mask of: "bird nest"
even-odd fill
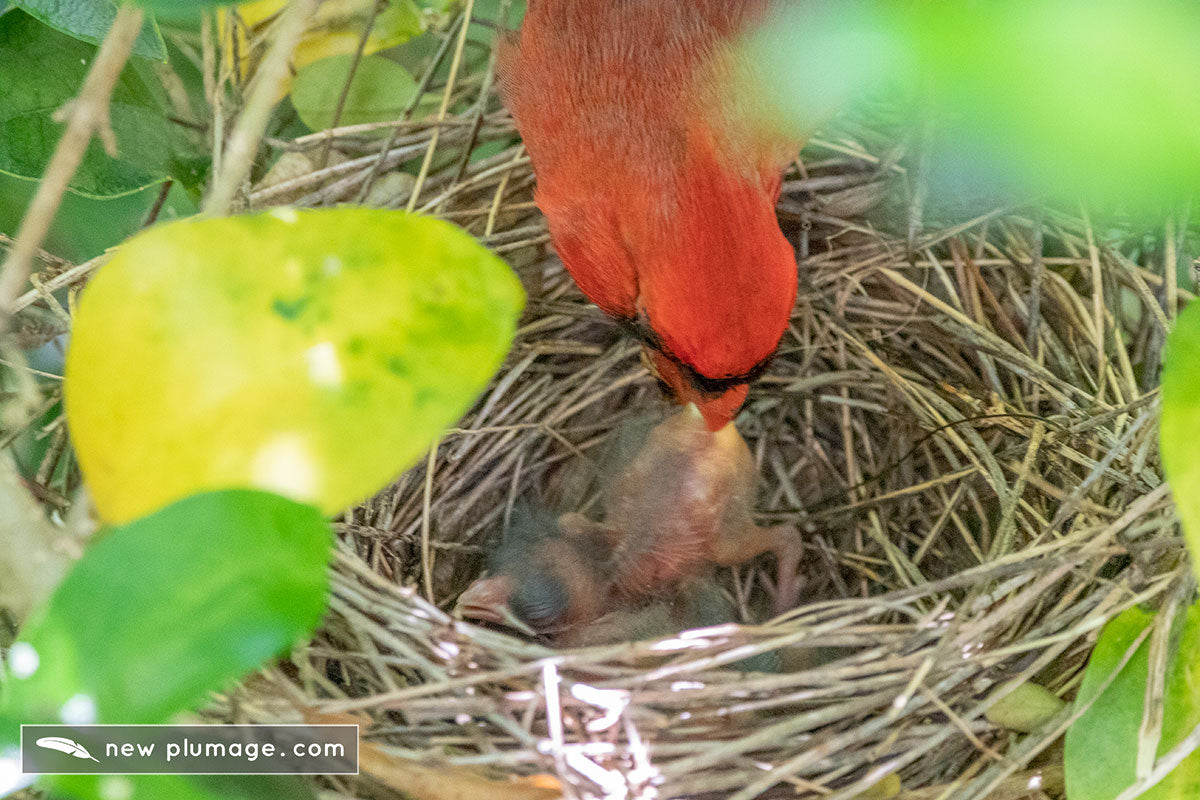
[[[893,796],[965,800],[1061,794],[1060,737],[1074,717],[1070,706],[1021,735],[990,722],[988,709],[1030,680],[1070,701],[1099,627],[1123,610],[1162,595],[1181,574],[1182,545],[1157,458],[1158,377],[1163,338],[1187,292],[1177,289],[1166,238],[1096,231],[1086,218],[1018,207],[936,219],[920,212],[901,150],[878,136],[830,133],[810,145],[784,185],[779,217],[800,259],[800,296],[778,353],[736,422],[759,462],[759,522],[796,524],[804,544],[802,604],[770,620],[760,613],[770,558],[717,573],[742,621],[658,638],[569,650],[452,618],[455,597],[483,570],[516,500],[540,501],[597,464],[625,418],[664,402],[630,338],[582,297],[553,254],[531,195],[532,175],[519,144],[468,162],[477,143],[513,136],[508,117],[484,101],[473,111],[443,122],[401,126],[385,143],[351,128],[288,143],[291,149],[338,154],[326,167],[257,188],[252,201],[319,205],[368,196],[370,183],[394,188],[375,202],[426,210],[461,224],[510,261],[529,294],[512,353],[478,403],[408,475],[342,520],[330,612],[322,632],[287,661],[229,697],[229,717],[274,722],[303,707],[306,719],[356,719],[365,725],[364,777],[327,778],[333,796],[379,796],[382,787],[428,797],[732,798]],[[761,673],[730,668],[751,655],[777,651],[781,670]],[[437,150],[416,181],[388,181],[389,170]]]

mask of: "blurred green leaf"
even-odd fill
[[[367,55],[401,44],[422,33],[428,20],[411,0],[388,0],[375,15],[376,0],[324,0],[308,23],[305,34],[292,54],[293,66],[298,69],[330,56],[353,54],[358,50],[364,28],[370,23],[370,32],[363,51]],[[240,5],[238,12],[248,31],[239,34],[239,49],[249,75],[265,41],[262,31],[274,21],[287,0],[255,0]],[[246,32],[253,34],[247,39]]]
[[[325,609],[331,528],[316,509],[268,493],[235,490],[193,496],[148,517],[102,533],[64,580],[45,608],[22,630],[16,648],[26,648],[26,665],[37,662],[29,675],[8,674],[4,716],[24,722],[46,721],[158,723],[202,700],[207,692],[221,689],[312,632]]]
[[[1161,201],[1160,194],[1193,193],[1200,174],[1200,96],[1195,79],[1200,73],[1200,4],[1175,0],[993,0],[975,4],[943,3],[909,14],[907,31],[944,112],[962,117],[958,128],[989,149],[994,159],[1042,190],[1085,192],[1114,200]]]
[[[897,50],[905,45],[885,26],[890,7],[870,0],[815,0],[811,2],[776,4],[768,21],[744,41],[749,64],[755,67],[738,91],[749,97],[765,91],[763,99],[771,113],[798,138],[806,138],[832,116],[892,74],[903,58]]]
[[[265,488],[313,503],[330,515],[376,491],[413,463],[442,429],[460,416],[483,388],[507,353],[524,299],[520,284],[505,264],[459,228],[436,219],[393,211],[345,207],[318,211],[287,209],[234,218],[185,220],[152,228],[129,240],[91,280],[80,299],[67,358],[65,406],[78,459],[101,517],[116,522],[132,519],[194,492],[233,486]]]
[[[1160,448],[1164,471],[1170,483],[1175,504],[1183,525],[1183,530],[1192,558],[1193,569],[1200,573],[1200,514],[1200,460],[1196,452],[1196,443],[1200,438],[1200,304],[1192,303],[1180,314],[1166,344],[1161,387],[1163,405],[1160,423]]]
[[[1089,710],[1068,729],[1065,741],[1065,775],[1068,800],[1112,800],[1135,782],[1138,745],[1149,671],[1149,637],[1142,641],[1135,653],[1097,699],[1102,686],[1140,635],[1155,620],[1155,615],[1135,608],[1122,613],[1104,627],[1090,658],[1075,702],[1080,705],[1095,699]],[[1200,722],[1200,606],[1191,606],[1172,638],[1166,671],[1162,732],[1156,756],[1161,757],[1189,734]],[[1193,753],[1159,783],[1140,796],[1144,800],[1188,800],[1200,796],[1200,753]]]
[[[52,30],[24,13],[9,13],[0,18],[0,99],[0,172],[27,179],[39,180],[64,128],[52,118],[56,111],[77,96],[97,48]],[[69,188],[84,196],[109,197],[130,194],[165,180],[180,138],[166,119],[153,86],[148,86],[132,66],[122,73],[114,91],[110,109],[111,123],[120,150],[119,158],[110,158],[99,141],[92,141]]]
[[[255,0],[129,0],[152,11],[156,18],[164,28],[178,28],[182,27],[197,33],[205,12],[253,2]],[[168,49],[172,45],[168,41]]]
[[[44,246],[46,250],[69,261],[78,262],[87,260],[118,244],[139,230],[162,189],[160,184],[131,194],[108,198],[87,197],[73,193],[66,194]],[[35,182],[0,173],[0,232],[13,236],[38,186]],[[198,207],[177,182],[170,190],[167,201],[158,218],[163,221],[196,214]]]
[[[237,5],[248,0],[131,0],[137,4],[157,12],[189,14],[217,7],[225,7]]]
[[[356,66],[337,125],[349,125],[398,119],[416,91],[416,82],[404,67],[382,56],[365,56]],[[341,54],[318,60],[302,68],[293,81],[291,93],[292,102],[302,120],[313,132],[333,127],[336,108],[346,86],[354,59],[353,54]]]
[[[751,39],[751,56],[762,72],[773,105],[796,133],[809,133],[827,111],[895,82],[920,88],[942,130],[934,163],[949,163],[962,174],[958,182],[998,181],[998,191],[1018,182],[1026,192],[1079,195],[1148,209],[1195,193],[1200,178],[1200,96],[1195,81],[1200,70],[1200,3],[1180,0],[983,0],[977,2],[897,3],[886,0],[815,1],[801,4],[780,4],[780,14]]]
[[[102,42],[116,17],[118,6],[117,0],[13,0],[13,5],[24,10],[45,24],[74,38],[95,44]],[[132,51],[136,55],[160,61],[166,60],[166,51],[164,42],[153,17],[148,17]]]
[[[223,775],[201,776],[165,775],[111,775],[101,776],[79,775],[48,776],[45,780],[52,796],[76,798],[80,800],[107,800],[118,797],[128,800],[237,800],[315,800],[316,794],[311,784],[297,776],[269,775]]]

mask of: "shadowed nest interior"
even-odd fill
[[[463,225],[514,266],[530,294],[511,356],[473,410],[442,438],[429,459],[341,521],[332,611],[321,634],[286,663],[238,691],[215,713],[262,722],[288,717],[297,701],[316,715],[358,714],[378,752],[446,770],[474,767],[507,797],[555,796],[558,790],[508,777],[552,774],[568,797],[854,797],[876,783],[904,797],[971,799],[1061,795],[1060,737],[1074,714],[1070,706],[1029,734],[1013,733],[987,720],[987,709],[1022,681],[1033,681],[1070,700],[1098,628],[1129,606],[1165,597],[1184,575],[1183,550],[1157,458],[1158,373],[1162,342],[1178,306],[1191,298],[1175,284],[1171,237],[1096,230],[1084,217],[1016,206],[936,219],[922,208],[911,149],[861,123],[842,122],[810,144],[786,182],[778,213],[800,257],[801,291],[789,328],[767,375],[756,383],[738,423],[759,462],[759,521],[797,524],[806,547],[804,603],[792,613],[766,622],[758,610],[767,558],[719,576],[747,622],[641,642],[566,651],[453,620],[446,609],[482,570],[515,500],[549,498],[580,474],[592,474],[623,419],[664,402],[630,338],[584,300],[549,249],[544,223],[532,203],[530,167],[486,76],[451,90],[459,115],[398,126],[384,142],[356,126],[275,144],[328,165],[259,184],[250,198],[257,207],[285,200],[309,206],[359,199],[434,213]],[[368,765],[362,778],[328,778],[332,796],[381,796],[390,781]],[[778,650],[786,669],[769,675],[727,668],[750,654]],[[429,154],[432,167],[415,181],[396,170]],[[490,155],[467,159],[490,141]]]

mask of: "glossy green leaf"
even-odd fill
[[[302,120],[310,129],[317,131],[332,127],[339,100],[345,90],[346,98],[337,125],[348,125],[399,119],[416,90],[416,82],[405,68],[383,56],[367,56],[360,59],[347,91],[345,86],[354,62],[353,54],[341,54],[318,60],[302,68],[293,81],[291,93],[292,102]]]
[[[1098,698],[1097,694],[1137,638],[1154,620],[1154,615],[1135,608],[1127,610],[1104,627],[1090,659],[1075,702],[1081,705],[1095,699],[1089,710],[1068,729],[1065,742],[1065,775],[1068,800],[1113,800],[1135,782],[1138,745],[1149,670],[1149,636]],[[1200,605],[1190,607],[1172,639],[1171,654],[1166,670],[1162,733],[1156,756],[1163,756],[1200,724]],[[1200,753],[1193,753],[1165,778],[1141,796],[1145,800],[1191,800],[1200,795]]]
[[[13,0],[12,5],[21,8],[45,24],[72,37],[89,43],[98,44],[103,41],[117,15],[118,3],[114,0]],[[154,19],[148,17],[132,50],[135,55],[161,61],[166,61],[166,48]]]
[[[97,48],[53,30],[24,13],[14,12],[0,16],[0,156],[0,172],[31,180],[40,178],[61,135],[64,126],[52,118],[56,111],[77,96]],[[108,197],[129,194],[165,180],[180,137],[167,122],[153,87],[144,82],[137,69],[130,66],[119,76],[110,107],[111,124],[119,149],[119,158],[110,158],[99,141],[92,141],[69,188],[85,196]]]
[[[1171,486],[1175,504],[1183,524],[1183,529],[1192,557],[1193,570],[1200,566],[1200,459],[1197,455],[1196,442],[1200,440],[1200,305],[1191,304],[1181,313],[1167,341],[1161,387],[1162,407],[1160,426],[1160,448],[1164,470]]]
[[[238,486],[268,489],[314,504],[330,515],[381,489],[420,456],[440,430],[463,414],[497,368],[509,348],[524,293],[509,267],[460,229],[441,220],[394,211],[345,207],[316,211],[285,208],[249,217],[186,220],[158,226],[130,239],[96,275],[81,296],[67,358],[66,411],[78,458],[101,516],[114,523],[132,519],[194,492]]]
[[[6,685],[5,716],[27,722],[81,722],[158,723],[202,700],[207,692],[219,690],[311,633],[325,610],[331,529],[318,510],[268,493],[240,490],[199,495],[180,501],[151,516],[105,532],[73,568],[46,606],[21,632]]]

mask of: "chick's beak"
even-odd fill
[[[509,605],[514,590],[512,579],[504,575],[478,579],[465,590],[456,603],[454,614],[458,618],[503,625],[531,636],[537,635],[530,627],[516,616]]]
[[[703,392],[693,385],[675,362],[656,351],[651,351],[650,360],[653,370],[661,381],[666,385],[676,402],[684,405],[691,403],[695,405],[704,419],[709,431],[717,432],[733,421],[746,399],[748,392],[748,384],[739,384],[717,394]]]
[[[505,615],[512,592],[512,582],[506,575],[478,579],[465,590],[456,603],[455,615],[462,618],[497,623],[505,623]]]

